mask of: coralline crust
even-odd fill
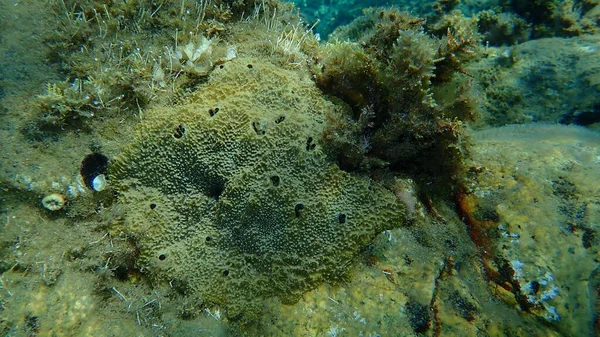
[[[337,114],[339,107],[325,100],[308,76],[301,72],[281,69],[267,62],[251,59],[236,59],[214,69],[208,81],[187,103],[173,107],[158,107],[145,113],[132,141],[112,163],[110,170],[111,183],[121,195],[121,201],[128,207],[127,230],[133,233],[140,248],[139,264],[157,282],[169,282],[185,295],[207,305],[219,305],[232,318],[244,313],[246,318],[256,314],[258,305],[263,298],[275,296],[288,303],[297,301],[302,294],[323,282],[340,280],[347,273],[353,257],[381,231],[402,225],[405,209],[392,193],[368,179],[344,172],[326,159],[319,142],[327,114]]]

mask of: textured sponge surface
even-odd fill
[[[368,244],[380,231],[400,226],[404,218],[404,208],[391,193],[368,179],[344,172],[326,159],[319,143],[327,115],[337,113],[340,108],[325,100],[309,78],[300,73],[279,68],[267,62],[251,59],[237,59],[215,68],[206,84],[195,93],[187,103],[171,107],[162,107],[146,112],[133,140],[111,164],[110,175],[112,183],[121,195],[121,201],[127,209],[126,229],[135,236],[140,249],[140,263],[153,279],[178,285],[180,291],[206,304],[219,305],[231,316],[244,312],[251,317],[262,298],[276,296],[285,302],[296,302],[302,294],[323,282],[341,279],[361,247]]]

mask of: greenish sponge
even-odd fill
[[[308,76],[300,72],[281,69],[267,62],[250,59],[236,59],[213,70],[207,83],[183,105],[156,108],[146,113],[132,141],[110,167],[111,183],[121,195],[121,201],[127,210],[126,230],[134,235],[140,249],[139,264],[155,282],[171,282],[184,294],[206,305],[219,305],[232,318],[244,313],[246,318],[254,316],[262,299],[275,296],[288,303],[297,301],[302,294],[323,282],[340,280],[347,273],[354,256],[381,231],[402,225],[404,218],[404,207],[392,193],[366,178],[343,172],[325,156],[319,142],[329,114],[337,114],[341,108],[325,100]]]

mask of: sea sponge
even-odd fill
[[[338,113],[341,108],[325,100],[308,75],[299,71],[285,70],[258,59],[239,58],[225,63],[213,70],[207,83],[189,98],[189,102],[175,107],[158,107],[145,113],[131,144],[110,164],[111,183],[121,195],[120,201],[128,208],[126,231],[133,233],[140,250],[139,264],[156,283],[170,284],[182,294],[201,303],[221,306],[230,318],[252,318],[263,298],[275,296],[286,302],[296,302],[302,294],[323,282],[339,280],[346,275],[353,258],[381,231],[399,226],[404,222],[404,207],[392,193],[369,179],[343,172],[325,156],[319,140],[325,127],[325,115]]]

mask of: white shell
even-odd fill
[[[99,192],[105,189],[107,185],[106,178],[104,174],[100,174],[93,179],[92,184],[94,190],[98,192]]]

